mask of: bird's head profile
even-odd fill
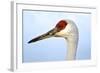
[[[66,36],[66,38],[70,35],[75,34],[73,33],[77,32],[77,29],[74,22],[71,20],[59,20],[61,21],[57,22],[56,26],[52,29],[49,31],[48,32],[36,37],[37,38],[34,38],[27,43],[31,43],[41,40],[52,37],[61,37],[65,38]]]

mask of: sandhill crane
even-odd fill
[[[53,29],[44,34],[39,36],[35,38],[34,38],[27,43],[30,43],[35,42],[41,40],[52,37],[61,37],[65,38],[65,39],[67,42],[68,47],[66,48],[68,48],[67,51],[67,55],[66,60],[75,60],[76,59],[76,55],[78,42],[78,37],[79,37],[78,33],[78,29],[75,23],[74,22],[74,21],[67,19],[65,20],[60,20]]]

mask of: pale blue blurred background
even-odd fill
[[[73,20],[76,24],[78,28],[79,32],[79,43],[78,45],[76,59],[79,60],[83,60],[90,59],[91,57],[91,14],[83,13],[76,13],[60,12],[54,12],[50,11],[52,12],[42,11],[30,11],[26,10],[28,11],[23,11],[23,53],[22,51],[23,58],[23,62],[33,62],[50,61],[64,61],[66,57],[67,48],[66,44],[67,44],[65,40],[62,38],[56,38],[54,37],[40,41],[30,44],[28,44],[28,41],[35,37],[44,33],[50,30],[55,27],[56,24],[59,20],[64,19],[69,19]]]

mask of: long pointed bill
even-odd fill
[[[57,29],[55,28],[46,33],[37,37],[33,39],[28,42],[29,43],[35,42],[41,40],[52,37],[53,35],[54,37],[54,35],[57,31]]]

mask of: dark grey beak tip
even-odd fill
[[[29,41],[28,44],[32,43],[33,42],[35,41],[33,39]]]
[[[27,43],[30,44],[32,42],[30,41]]]
[[[38,37],[36,38],[31,40],[27,43],[29,44],[37,41],[40,40],[40,37]]]

